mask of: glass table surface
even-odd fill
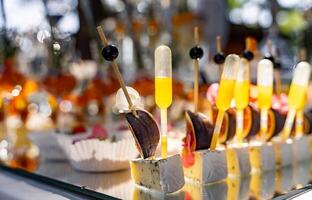
[[[131,178],[130,169],[109,173],[93,173],[81,172],[74,169],[71,166],[67,161],[62,161],[42,160],[36,172],[34,173],[41,175],[95,191],[101,193],[117,198],[124,199],[190,199],[248,199],[252,198],[259,199],[269,199],[280,194],[290,191],[290,190],[300,188],[308,184],[311,179],[312,181],[312,161],[303,162],[296,165],[265,173],[255,173],[243,178],[234,178],[212,184],[204,185],[186,182],[185,186],[179,191],[175,193],[167,195],[155,192],[151,192],[135,185]]]

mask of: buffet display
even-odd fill
[[[181,78],[174,66],[175,49],[173,44],[152,41],[154,56],[152,67],[139,70],[135,76],[131,78],[124,66],[133,65],[124,54],[120,57],[119,52],[132,45],[124,41],[122,49],[112,44],[122,34],[120,29],[105,35],[103,27],[108,24],[102,24],[96,27],[102,49],[97,57],[107,66],[106,72],[101,71],[99,64],[91,60],[80,60],[73,62],[66,68],[51,68],[45,77],[39,79],[27,77],[15,69],[16,55],[6,57],[0,79],[0,162],[13,168],[20,168],[33,172],[40,168],[40,163],[53,162],[67,162],[78,173],[83,172],[82,179],[76,182],[81,183],[95,172],[105,176],[115,177],[117,173],[125,173],[113,184],[132,192],[128,199],[207,199],[217,197],[221,199],[266,199],[306,184],[312,179],[305,166],[303,175],[301,165],[308,165],[309,170],[312,154],[312,111],[309,100],[311,66],[305,56],[297,57],[297,63],[291,71],[291,82],[286,84],[281,77],[281,59],[277,50],[278,46],[270,39],[264,42],[267,50],[262,56],[254,38],[247,37],[244,51],[225,54],[222,49],[221,36],[216,36],[216,52],[213,56],[209,55],[200,35],[202,33],[200,27],[195,26],[193,32],[193,46],[180,59],[190,61],[182,64],[189,68],[192,73],[186,74]],[[201,61],[216,68],[215,81],[210,83],[201,80]],[[256,80],[252,78],[252,68],[256,68]],[[191,80],[192,84],[187,83],[183,78]],[[184,16],[184,21],[193,16]]]
[[[198,75],[198,61],[204,54],[203,50],[199,45],[199,35],[197,26],[194,30],[195,45],[190,51],[190,56],[194,61],[194,92],[193,99],[194,109],[185,111],[185,137],[183,141],[183,149],[180,155],[168,155],[167,149],[168,145],[167,136],[167,109],[172,101],[172,86],[171,49],[163,44],[155,49],[155,101],[160,110],[160,132],[157,124],[151,113],[135,107],[118,69],[115,59],[118,55],[118,50],[115,46],[109,45],[102,29],[98,27],[98,32],[104,46],[102,53],[105,60],[112,61],[112,65],[120,83],[128,108],[123,110],[137,147],[141,157],[130,161],[131,172],[134,183],[146,189],[163,193],[174,193],[180,190],[184,185],[184,176],[187,183],[203,185],[217,183],[224,180],[238,186],[237,177],[247,177],[252,174],[252,189],[256,191],[259,183],[259,175],[281,168],[293,165],[300,162],[309,160],[311,147],[309,143],[311,137],[303,135],[303,122],[294,124],[295,118],[299,116],[304,107],[311,70],[311,65],[303,60],[296,65],[287,100],[288,111],[282,115],[272,108],[273,85],[274,75],[273,70],[274,60],[266,58],[259,60],[257,84],[256,88],[257,96],[250,103],[250,61],[254,56],[248,49],[244,51],[242,58],[235,54],[231,54],[225,57],[223,64],[217,57],[222,57],[221,50],[216,54],[215,61],[223,65],[220,82],[217,88],[215,102],[208,102],[208,116],[198,111],[199,96]],[[161,158],[155,157],[155,152],[160,140]],[[240,194],[233,189],[233,194]],[[199,194],[187,193],[191,196]],[[307,123],[311,124],[307,118]]]

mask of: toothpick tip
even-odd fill
[[[195,26],[194,29],[194,37],[195,45],[199,45],[199,30],[197,26]]]

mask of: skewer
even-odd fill
[[[106,60],[111,61],[113,68],[114,72],[125,95],[127,101],[129,105],[129,108],[134,115],[137,116],[137,113],[133,106],[133,104],[129,94],[127,90],[123,79],[120,72],[117,64],[115,60],[117,58],[118,54],[118,50],[115,46],[109,45],[108,41],[101,26],[97,26],[97,31],[103,45],[104,45],[104,49],[102,50],[105,50],[105,48],[111,48],[106,50],[110,52],[116,54]],[[117,51],[115,52],[111,52],[112,51]]]
[[[243,53],[243,57],[247,59],[249,61],[251,61],[254,57],[254,53],[252,51],[252,38],[248,37],[247,37],[245,41],[246,48],[245,49]]]
[[[301,49],[300,47],[298,58],[299,56],[299,61],[306,61],[307,59],[307,53],[306,48],[302,47]]]
[[[218,36],[216,38],[216,44],[217,52],[222,52],[221,45],[222,47],[221,42],[221,38],[222,37]]]
[[[192,60],[193,58],[194,62],[194,112],[198,112],[198,101],[199,81],[198,82],[199,76],[199,59],[202,58],[204,52],[203,52],[202,48],[199,47],[199,34],[198,27],[194,27],[194,38],[195,46],[191,48],[189,54]]]
[[[198,83],[198,79],[199,63],[199,58],[195,59],[194,60],[194,111],[197,112],[198,112],[198,87],[199,89]],[[195,44],[198,48],[199,42],[199,38],[198,27],[195,27],[194,30],[194,38]]]
[[[191,48],[189,54],[192,60],[193,58],[194,62],[194,111],[195,113],[198,112],[198,103],[199,85],[199,61],[202,57],[204,53],[203,49],[199,46],[199,32],[198,27],[194,27],[194,38],[195,46]]]
[[[279,71],[281,67],[278,52],[276,52],[275,58],[274,60],[273,53],[273,45],[272,40],[269,39],[267,42],[267,45],[269,56],[264,57],[272,61],[274,66],[274,71],[275,87],[275,91],[277,95],[280,95],[281,93],[281,78],[280,73]]]
[[[214,62],[218,65],[219,75],[220,80],[221,80],[222,68],[222,64],[224,63],[225,59],[225,57],[222,51],[221,38],[222,37],[218,36],[216,38],[216,48],[217,52],[213,59],[214,59]]]

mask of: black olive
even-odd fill
[[[266,59],[270,60],[273,64],[274,66],[275,61],[274,57],[270,54],[267,54],[263,57]]]
[[[215,58],[213,58],[215,63],[218,64],[223,64],[225,60],[225,56],[222,52],[218,52],[214,57]]]
[[[116,47],[112,45],[109,45],[103,48],[101,53],[105,60],[109,61],[113,61],[114,60],[118,57],[119,53],[117,47]]]
[[[247,59],[249,61],[251,61],[254,57],[254,56],[253,52],[249,51],[250,50],[245,50],[243,53],[243,57]]]
[[[196,47],[191,48],[189,54],[192,59],[199,59],[203,57],[204,52],[202,48],[198,46],[194,46]]]
[[[282,67],[280,62],[276,61],[274,64],[274,69],[281,69]]]

